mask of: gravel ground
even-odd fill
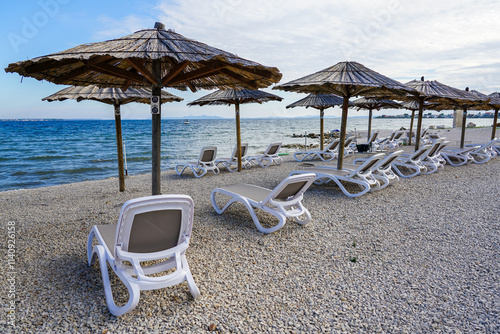
[[[257,167],[238,173],[223,172],[217,176],[208,174],[198,180],[190,175],[181,177],[170,171],[162,174],[162,192],[189,194],[195,201],[195,219],[191,244],[186,254],[195,280],[202,294],[201,299],[193,300],[185,283],[160,290],[142,292],[138,306],[130,313],[118,318],[107,311],[99,266],[89,267],[86,262],[86,240],[91,227],[96,224],[116,223],[121,206],[127,199],[150,195],[150,175],[127,177],[125,192],[119,194],[117,178],[35,189],[0,192],[1,248],[3,261],[0,279],[6,287],[0,296],[4,311],[0,320],[0,331],[4,333],[109,333],[158,332],[200,333],[211,330],[223,333],[307,333],[311,332],[382,333],[499,333],[500,269],[499,249],[500,233],[500,157],[486,163],[446,168],[438,173],[405,179],[388,188],[353,199],[347,197],[335,186],[313,186],[306,194],[303,202],[312,214],[313,222],[303,227],[290,220],[281,230],[267,235],[257,231],[249,215],[242,205],[235,205],[222,215],[217,215],[210,204],[210,193],[213,188],[244,182],[272,188],[301,164],[286,156],[283,165],[264,168]],[[486,143],[492,129],[468,130],[468,138]],[[125,300],[126,288],[114,277],[115,294]],[[8,239],[16,240],[14,262],[8,262]],[[8,310],[15,298],[15,327],[9,321]],[[456,130],[443,130],[448,139],[459,140]],[[272,221],[264,213],[258,213],[262,221]]]

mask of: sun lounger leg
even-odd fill
[[[182,265],[184,269],[185,267],[186,273],[186,281],[189,289],[194,299],[200,298],[201,294],[194,280],[190,270],[189,267],[185,254],[182,254]]]
[[[268,212],[278,218],[279,221],[278,224],[270,228],[264,228],[261,224],[256,214],[254,209],[247,199],[240,197],[233,197],[226,203],[222,209],[220,209],[215,200],[215,194],[219,192],[218,189],[214,189],[211,194],[211,201],[212,205],[217,213],[221,214],[232,204],[236,202],[241,202],[246,207],[250,214],[254,223],[259,231],[263,233],[271,233],[275,231],[284,226],[287,218],[283,215],[275,212],[271,212],[264,210]],[[222,193],[231,196],[231,194],[220,192]]]
[[[349,180],[344,180],[350,183],[354,183],[360,187],[361,191],[356,193],[352,193],[348,191],[342,183],[340,178],[331,178],[331,180],[335,182],[346,196],[354,198],[362,195],[366,193],[372,188],[363,182],[357,182],[351,179]]]
[[[420,169],[416,168],[417,167],[410,166],[404,165],[406,166],[400,166],[402,167],[412,171],[410,174],[405,174],[402,172],[397,164],[393,164],[392,167],[397,174],[401,177],[406,178],[408,178],[416,176],[420,174]]]
[[[388,178],[378,175],[372,174],[375,179],[379,182],[379,186],[374,188],[371,189],[373,190],[379,190],[384,188],[388,186],[390,182]]]
[[[100,245],[96,245],[93,249],[92,253],[97,255],[99,259],[100,266],[104,289],[106,301],[109,309],[112,314],[116,316],[122,315],[130,311],[135,308],[138,303],[140,296],[140,290],[138,286],[130,284],[127,280],[122,280],[128,290],[129,294],[129,300],[124,306],[120,307],[117,306],[114,301],[107,266],[107,261],[105,253],[104,247]]]

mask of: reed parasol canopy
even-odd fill
[[[486,97],[491,98],[489,102],[474,106],[473,106],[468,109],[475,110],[494,110],[494,118],[492,128],[492,134],[491,139],[494,139],[496,134],[496,129],[498,121],[498,112],[500,108],[500,93],[496,92],[488,95],[487,96],[481,93],[474,90],[470,90],[472,94],[478,95],[484,98]]]
[[[83,86],[92,84],[104,87],[119,87],[125,90],[130,87],[149,87],[153,88],[152,103],[152,121],[153,127],[152,150],[152,194],[156,195],[161,193],[160,181],[161,105],[156,106],[156,102],[161,98],[160,87],[172,87],[180,90],[221,89],[237,88],[254,89],[266,87],[281,80],[281,74],[277,68],[265,66],[203,43],[185,37],[171,30],[166,30],[164,25],[157,22],[154,29],[141,30],[121,38],[95,43],[83,44],[64,51],[10,64],[5,70],[9,72],[16,72],[21,75],[60,84]]]
[[[287,108],[302,107],[311,107],[320,110],[320,149],[323,150],[324,146],[324,110],[331,107],[337,106],[341,106],[343,103],[343,98],[339,96],[332,94],[310,94],[304,98],[297,101],[285,107]],[[351,107],[353,105],[349,102]]]
[[[498,110],[500,107],[500,99],[490,96],[484,94],[475,90],[469,90],[467,87],[465,91],[476,97],[482,101],[479,103],[474,103],[462,104],[461,107],[463,111],[463,118],[461,132],[461,138],[460,147],[463,148],[465,141],[465,133],[467,113],[468,110],[489,110],[493,109],[496,110],[496,116],[498,116]],[[442,110],[445,109],[459,109],[458,105],[444,104],[439,104],[435,107]],[[492,139],[495,138],[495,134],[496,126],[495,128],[496,120],[492,131]]]
[[[443,106],[452,106],[452,108],[460,108],[478,104],[482,102],[487,102],[483,98],[479,98],[465,90],[461,90],[443,84],[437,81],[424,80],[424,76],[419,80],[414,80],[407,83],[405,85],[414,89],[419,92],[419,96],[409,95],[405,99],[418,101],[419,105],[419,110],[417,128],[416,138],[420,138],[423,113],[426,101],[432,103],[432,109],[444,109]],[[420,143],[418,139],[415,144],[415,150],[418,150]]]
[[[93,100],[112,105],[122,105],[134,102],[149,104],[152,92],[151,88],[137,88],[131,87],[124,91],[119,88],[113,87],[105,88],[91,85],[89,86],[72,86],[63,89],[42,99],[44,101],[52,102],[53,101],[63,101],[68,99],[77,100],[77,102],[84,100]],[[162,103],[171,102],[179,102],[184,99],[162,90]]]
[[[492,134],[491,138],[492,140],[497,137],[495,137],[496,132],[496,128],[498,124],[498,112],[500,108],[500,94],[499,92],[495,92],[493,93],[488,95],[491,99],[490,106],[492,106],[494,110],[494,118],[492,130]]]
[[[114,105],[115,123],[117,146],[118,168],[119,172],[119,188],[120,192],[125,191],[125,178],[123,152],[123,147],[120,106],[128,103],[135,102],[149,104],[152,92],[150,88],[135,88],[131,87],[124,91],[119,88],[113,87],[107,88],[103,88],[93,85],[88,86],[72,86],[63,89],[42,99],[42,101],[63,101],[69,99],[75,100],[78,102],[85,100],[92,100],[112,105]],[[181,102],[183,99],[162,90],[161,92],[162,98],[161,103],[172,102]]]
[[[264,102],[275,101],[282,101],[282,98],[276,95],[258,90],[253,90],[243,89],[239,90],[235,89],[229,89],[227,90],[219,90],[207,95],[187,104],[189,106],[197,105],[201,106],[208,105],[228,105],[235,104],[235,110],[236,128],[237,144],[238,170],[239,173],[242,169],[241,146],[240,116],[240,112],[239,108],[240,104],[251,103],[258,103],[260,104]]]
[[[368,128],[368,132],[367,136],[369,141],[371,134],[372,112],[373,110],[388,109],[398,109],[402,107],[401,104],[391,100],[385,99],[365,98],[363,97],[353,101],[354,106],[358,108],[358,112],[361,109],[365,109],[369,110]]]
[[[344,150],[344,145],[346,134],[346,126],[349,103],[349,98],[355,96],[381,97],[388,98],[403,96],[410,94],[418,94],[415,90],[366,67],[356,62],[345,61],[320,71],[292,81],[278,85],[272,88],[287,91],[293,91],[305,93],[314,93],[319,94],[324,93],[335,94],[343,97],[339,152],[339,157],[337,165],[337,169],[342,169]]]

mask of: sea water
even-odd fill
[[[50,120],[48,121],[0,121],[0,191],[48,186],[53,185],[114,177],[118,175],[115,125],[114,120]],[[214,145],[218,147],[217,157],[229,157],[236,142],[235,119],[193,119],[187,124],[180,120],[162,120],[161,163],[162,170],[172,170],[177,163],[196,161],[202,146]],[[284,144],[305,144],[305,138],[292,136],[308,133],[319,133],[319,116],[318,118],[248,119],[241,119],[241,140],[249,144],[249,155],[261,154],[271,142],[280,141]],[[122,129],[128,175],[151,173],[151,120],[122,120]],[[389,119],[375,118],[372,122],[372,129],[398,129],[402,127],[409,128],[410,119]],[[348,118],[347,131],[367,132],[368,118]],[[325,118],[324,123],[325,134],[340,128],[340,118]],[[451,127],[452,119],[423,119],[423,126],[440,125]],[[479,126],[491,126],[493,119],[472,119]],[[319,143],[318,139],[309,139],[306,144]]]

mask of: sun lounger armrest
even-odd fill
[[[119,245],[116,249],[117,256],[122,260],[128,261],[131,263],[137,277],[137,281],[150,282],[158,282],[163,281],[168,277],[172,278],[183,273],[178,269],[182,268],[182,261],[180,255],[185,251],[186,251],[189,245],[189,237],[184,242],[174,247],[164,251],[149,253],[134,253],[122,251]],[[154,277],[146,276],[143,271],[140,262],[145,261],[149,261],[168,258],[170,258],[175,257],[177,270],[170,274],[159,277]]]
[[[121,260],[132,261],[132,259],[136,259],[140,261],[148,261],[161,259],[168,258],[173,256],[177,253],[181,253],[187,250],[189,243],[189,237],[184,237],[185,241],[178,245],[172,248],[165,250],[157,252],[147,253],[135,253],[124,251],[118,245],[116,249],[117,258],[118,256]]]

